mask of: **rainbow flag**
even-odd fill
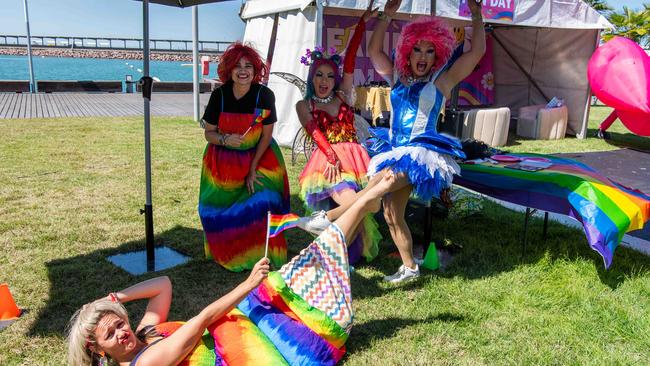
[[[346,352],[345,345],[352,327],[353,313],[347,248],[344,236],[336,225],[331,225],[318,237],[278,271],[271,272],[266,279],[233,309],[210,325],[193,349],[179,365],[186,366],[225,366],[240,365],[249,366],[316,365],[335,366]],[[183,323],[173,322],[155,325],[155,329],[161,337],[168,337],[181,327]]]
[[[646,222],[650,220],[650,196],[639,191],[621,185],[602,175],[588,165],[569,159],[547,155],[519,153],[510,155],[523,159],[530,158],[546,158],[553,164],[545,169],[533,172],[507,168],[507,164],[461,164],[461,176],[454,177],[454,183],[501,200],[529,207],[570,216],[581,222],[590,246],[602,256],[606,269],[611,266],[614,251],[621,241],[626,232],[643,228]]]
[[[279,234],[283,231],[290,228],[296,227],[300,218],[298,215],[292,213],[281,215],[275,215],[269,213],[268,226],[268,237],[270,238],[274,237]]]

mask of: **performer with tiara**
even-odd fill
[[[385,216],[392,237],[398,249],[402,264],[396,273],[383,279],[390,282],[399,282],[420,276],[419,267],[414,258],[412,237],[404,216],[408,200],[412,195],[425,202],[442,195],[452,184],[453,175],[461,172],[454,158],[464,158],[459,140],[437,133],[436,124],[454,87],[470,74],[485,52],[485,34],[480,1],[469,0],[468,5],[472,15],[472,47],[447,68],[446,64],[455,46],[455,38],[449,28],[441,19],[434,17],[421,17],[405,25],[402,29],[396,47],[394,60],[383,52],[384,37],[390,23],[401,4],[401,0],[388,0],[370,41],[368,52],[375,68],[391,85],[391,100],[392,110],[388,137],[390,144],[388,150],[374,156],[369,166],[370,187],[387,172],[397,177],[383,203]],[[337,218],[349,206],[343,205],[306,224],[315,227],[324,227],[327,221]],[[355,199],[363,195],[361,190]]]
[[[318,47],[313,51],[307,50],[307,54],[301,58],[301,62],[309,67],[306,92],[303,99],[296,104],[296,109],[300,122],[315,142],[318,148],[312,154],[299,178],[301,197],[309,211],[313,211],[314,218],[325,215],[325,211],[352,199],[355,193],[363,188],[367,183],[367,170],[370,159],[366,149],[358,142],[354,122],[354,115],[350,98],[352,94],[354,69],[357,50],[364,34],[366,22],[378,9],[372,9],[373,0],[361,17],[347,48],[343,65],[343,76],[339,70],[342,58],[335,53],[333,48],[328,51]],[[375,218],[369,215],[361,226],[358,234],[349,249],[350,261],[354,264],[362,255],[367,261],[372,259],[378,254],[378,244],[381,238]]]
[[[254,48],[235,42],[223,53],[218,69],[219,78],[225,83],[212,93],[204,114],[205,138],[208,142],[203,158],[199,203],[199,214],[205,235],[205,253],[227,269],[233,271],[250,270],[265,251],[265,234],[268,210],[278,215],[289,211],[289,188],[287,174],[280,149],[272,138],[273,124],[277,121],[274,93],[260,82],[267,74],[268,68]],[[286,242],[282,234],[269,240],[269,259],[272,264],[279,267],[286,261]]]

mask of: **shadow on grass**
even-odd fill
[[[622,133],[609,130],[605,133],[609,136],[604,140],[609,144],[621,148],[627,148],[646,152],[650,152],[650,137],[645,137],[637,135],[631,132]],[[597,136],[598,128],[589,128],[587,133],[587,137],[593,138]]]
[[[135,276],[128,273],[110,263],[106,258],[115,254],[141,250],[145,247],[144,239],[125,243],[113,248],[95,251],[84,255],[50,261],[46,264],[50,285],[48,300],[30,331],[30,335],[63,334],[66,325],[73,313],[84,304],[104,296],[109,292],[124,288],[146,279],[162,275],[166,275],[170,277],[174,286],[174,297],[170,314],[170,320],[185,320],[195,315],[205,306],[231,289],[246,278],[249,273],[231,273],[203,257],[203,235],[201,230],[179,226],[155,236],[155,245],[166,245],[190,257],[190,261],[186,264],[162,271]],[[137,301],[126,305],[133,324],[137,324],[144,311],[145,302]]]
[[[459,276],[471,279],[477,279],[513,270],[519,266],[547,261],[551,264],[563,261],[571,262],[585,260],[593,262],[602,283],[613,289],[617,288],[627,279],[645,275],[650,271],[650,258],[631,249],[619,247],[615,250],[613,263],[609,270],[605,269],[602,257],[589,247],[584,233],[581,229],[571,228],[550,220],[546,239],[543,238],[543,218],[532,218],[529,222],[526,249],[523,253],[524,213],[516,212],[503,208],[495,203],[484,201],[483,212],[465,219],[438,221],[434,223],[434,231],[433,238],[436,243],[452,243],[463,249],[457,251],[450,265],[443,271],[424,272],[447,278]]]
[[[451,323],[455,323],[462,322],[467,320],[464,316],[447,312],[443,312],[439,314],[422,319],[397,318],[392,317],[384,319],[377,319],[359,323],[355,323],[346,346],[350,352],[350,354],[358,352],[372,347],[373,343],[378,340],[391,338],[402,329],[416,324],[440,322]]]

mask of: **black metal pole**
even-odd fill
[[[147,271],[155,271],[155,253],[154,248],[153,225],[152,191],[151,186],[151,163],[150,140],[150,115],[151,81],[149,74],[149,58],[150,54],[149,33],[149,14],[148,10],[149,0],[143,0],[143,80],[150,85],[143,85],[144,111],[145,166],[146,184],[146,202],[144,207],[145,221],[145,233],[147,261]]]
[[[524,228],[523,238],[522,249],[522,261],[525,256],[527,240],[527,233],[529,218],[531,214],[531,210],[528,206],[526,209],[525,215]]]

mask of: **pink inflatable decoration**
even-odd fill
[[[634,42],[626,38],[620,37],[615,37],[596,50],[589,61],[588,68],[588,79],[594,95],[605,104],[613,108],[613,112],[598,128],[604,132],[618,117],[631,132],[643,136],[650,136],[650,56]]]

